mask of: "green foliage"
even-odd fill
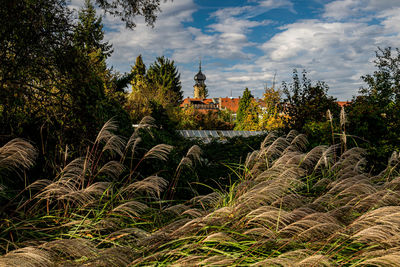
[[[285,111],[289,117],[288,127],[299,130],[301,130],[307,122],[320,122],[325,121],[325,115],[328,109],[332,112],[333,116],[338,117],[339,111],[340,110],[335,98],[327,95],[329,87],[323,82],[317,81],[314,85],[311,80],[306,77],[306,73],[304,70],[301,82],[298,76],[296,68],[293,72],[293,82],[289,84],[283,82],[282,87],[286,98],[285,101]]]
[[[333,130],[331,126],[331,124],[329,120],[325,120],[327,121],[320,122],[310,121],[305,124],[303,128],[304,132],[307,136],[310,142],[310,147],[314,147],[320,145],[332,145],[332,130],[336,134],[340,132],[338,127],[335,123],[335,127]]]
[[[133,121],[138,122],[145,116],[151,116],[154,111],[155,113],[154,107],[161,106],[169,113],[181,103],[183,95],[180,78],[174,62],[164,57],[158,57],[156,61],[151,65],[147,71],[142,59],[141,55],[139,55],[136,60],[135,64],[132,68],[130,75],[131,79],[132,91],[128,96],[127,102],[125,108],[130,114]]]
[[[136,26],[134,18],[139,15],[144,17],[147,24],[153,26],[157,17],[157,13],[161,11],[159,7],[160,3],[160,0],[96,0],[96,3],[106,12],[113,15],[121,18],[121,20],[125,22],[127,28],[133,28]]]
[[[371,153],[369,158],[378,170],[382,168],[386,158],[394,151],[400,149],[400,139],[399,135],[400,125],[400,103],[399,99],[400,95],[400,53],[397,48],[394,54],[391,48],[380,49],[380,47],[376,53],[376,58],[375,62],[376,70],[372,75],[370,74],[362,77],[367,86],[360,89],[361,95],[353,99],[351,106],[347,107],[349,121],[350,121],[349,127],[352,134],[360,138],[360,145],[368,149]]]
[[[175,65],[174,61],[171,61],[163,56],[164,57],[157,57],[156,61],[149,67],[147,74],[147,78],[150,86],[158,91],[153,92],[156,94],[156,101],[163,105],[164,107],[169,106],[178,106],[182,102],[183,96],[182,88],[180,79],[180,75]]]
[[[85,0],[85,6],[79,11],[78,16],[79,20],[77,24],[74,29],[73,38],[74,47],[78,47],[83,50],[88,54],[91,52],[99,50],[101,55],[100,60],[104,59],[111,55],[112,51],[112,46],[107,42],[103,42],[104,36],[103,26],[101,17],[96,17],[96,11],[93,5],[90,0]]]
[[[171,119],[177,124],[177,129],[193,130],[197,129],[198,130],[233,130],[232,115],[227,111],[220,111],[222,110],[215,111],[211,111],[204,113],[200,112],[192,107],[188,107],[182,109],[180,108],[173,111],[171,115]]]
[[[247,116],[247,112],[251,105],[251,101],[252,102],[254,98],[249,89],[247,88],[246,87],[240,100],[239,103],[239,107],[237,112],[236,121],[236,125],[235,129],[240,129],[244,126],[242,124]]]

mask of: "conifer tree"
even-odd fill
[[[247,111],[249,108],[254,97],[253,96],[248,88],[245,88],[243,95],[239,102],[239,107],[237,113],[237,124],[236,122],[237,127],[241,127],[240,125],[243,123],[246,117]]]
[[[110,56],[112,52],[112,46],[107,42],[103,42],[104,36],[103,26],[101,17],[96,16],[96,11],[93,5],[90,0],[86,0],[84,8],[81,9],[78,14],[79,18],[78,24],[76,26],[74,32],[73,41],[74,39],[74,45],[78,47],[84,51],[89,54],[94,51],[98,51],[101,55],[101,59],[104,59]]]
[[[156,91],[156,101],[160,104],[164,106],[178,106],[181,102],[183,98],[182,86],[181,85],[180,76],[174,62],[162,56],[157,58],[155,62],[149,67],[147,74],[147,78],[150,84]]]

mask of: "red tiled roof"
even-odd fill
[[[351,102],[347,101],[337,101],[337,103],[340,107],[344,107],[350,105]]]
[[[221,98],[219,99],[220,103],[220,108],[223,109],[227,109],[233,112],[234,113],[236,113],[239,107],[239,104],[240,98],[231,98],[227,97],[225,98]]]

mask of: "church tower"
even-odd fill
[[[207,96],[208,95],[205,83],[206,77],[202,72],[201,69],[201,60],[199,63],[199,71],[194,77],[195,82],[196,82],[194,86],[194,98],[196,98],[205,99]]]

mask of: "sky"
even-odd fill
[[[294,68],[300,73],[304,70],[312,81],[325,81],[329,87],[328,93],[341,101],[350,100],[364,84],[360,76],[374,72],[375,51],[380,47],[400,47],[400,0],[174,0],[161,3],[161,11],[153,28],[146,25],[141,17],[136,18],[137,27],[133,30],[126,29],[124,24],[117,18],[106,16],[102,19],[105,26],[105,40],[113,44],[114,52],[107,62],[116,72],[129,72],[137,56],[141,54],[147,67],[157,58],[163,55],[174,61],[180,73],[184,97],[193,97],[194,76],[197,72],[200,58],[202,63],[202,70],[207,78],[206,83],[210,97],[241,96],[245,87],[249,88],[254,96],[262,97],[265,86],[271,87],[275,79],[277,89],[283,81],[290,82]],[[72,5],[79,5],[80,0],[73,0]]]

